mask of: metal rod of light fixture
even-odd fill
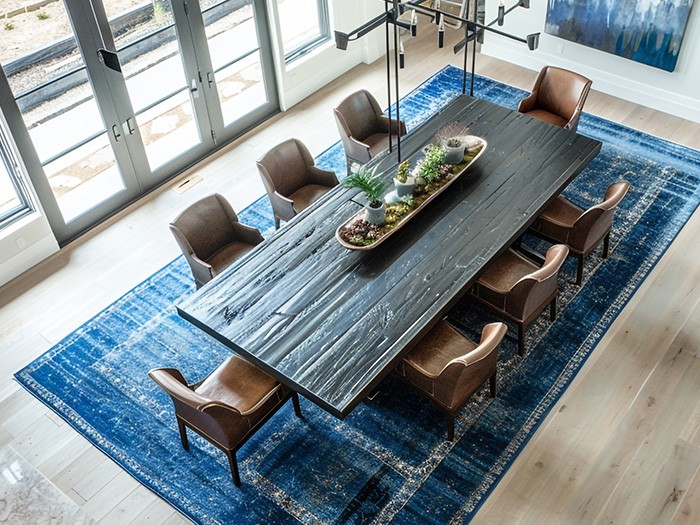
[[[469,7],[467,7],[466,18],[442,11],[439,0],[435,0],[434,7],[422,5],[422,0],[409,0],[405,2],[398,0],[384,0],[386,11],[349,33],[335,31],[336,48],[346,51],[349,41],[359,39],[380,25],[385,23],[385,38],[387,70],[387,83],[389,123],[389,152],[393,151],[391,119],[392,115],[391,62],[389,52],[389,24],[394,25],[394,80],[396,96],[396,121],[400,122],[399,95],[399,66],[403,68],[404,55],[398,32],[400,27],[406,30],[413,36],[417,34],[416,11],[433,14],[435,23],[439,26],[438,35],[438,46],[444,47],[444,29],[445,17],[462,22],[465,26],[465,38],[454,46],[455,55],[473,39],[470,87],[470,95],[473,97],[476,55],[476,39],[478,34],[487,31],[527,44],[530,50],[534,50],[538,47],[539,33],[534,33],[522,38],[491,27],[494,23],[502,26],[505,15],[518,7],[530,8],[530,0],[522,0],[506,10],[502,0],[499,6],[498,17],[487,25],[469,19]],[[398,20],[399,15],[405,8],[412,8],[410,24]],[[466,93],[466,76],[468,61],[467,54],[469,49],[465,49],[462,92]],[[400,139],[400,126],[396,126],[398,162],[401,162]]]
[[[388,51],[385,53],[386,59],[387,92],[388,104],[388,114],[390,120],[392,113],[391,105],[392,101],[391,92],[391,71],[390,54],[388,53],[389,45],[389,24],[385,22],[385,49]],[[389,152],[392,153],[391,126],[389,132]],[[388,4],[385,3],[385,16],[388,21]]]
[[[394,31],[394,62],[395,84],[396,106],[396,113],[397,127],[396,134],[397,138],[396,143],[397,153],[397,157],[399,164],[402,160],[401,155],[401,140],[400,125],[397,124],[400,122],[400,116],[399,99],[400,95],[399,88],[399,43],[398,26],[393,23]],[[395,20],[398,16],[398,0],[394,0],[393,16]],[[390,116],[389,125],[389,141],[390,147],[392,140],[392,125],[391,118]]]

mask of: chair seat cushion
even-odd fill
[[[367,137],[361,141],[369,146],[370,152],[370,156],[373,157],[389,148],[389,135],[386,133],[375,133]],[[397,136],[392,134],[392,145],[395,145],[397,142]]]
[[[540,268],[537,265],[510,248],[495,260],[490,263],[483,275],[479,279],[477,283],[500,293],[506,293],[512,288],[514,284],[524,276],[536,271]]]
[[[464,355],[476,348],[476,344],[467,338],[442,319],[418,344],[404,359],[409,364],[418,370],[429,376],[437,376],[441,372],[445,365],[453,359]]]
[[[559,127],[565,127],[568,122],[567,120],[563,118],[544,110],[540,109],[535,109],[525,113],[525,114],[538,119],[549,123]]]
[[[246,412],[256,405],[275,388],[280,384],[276,380],[258,368],[250,364],[241,357],[234,355],[221,364],[194,392],[206,398],[217,400],[236,408],[242,412]]]
[[[249,251],[254,248],[254,245],[242,242],[234,242],[222,248],[212,255],[206,262],[211,265],[214,276],[219,274],[236,260]]]
[[[313,184],[310,184],[303,186],[287,197],[293,201],[293,207],[296,212],[299,213],[309,206],[309,205],[329,191],[331,188],[325,185]]]
[[[582,214],[583,214],[584,210],[567,199],[561,196],[559,196],[541,213],[539,217],[544,220],[555,222],[565,226],[571,227]]]

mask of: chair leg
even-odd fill
[[[497,396],[497,376],[495,372],[489,379],[490,383],[490,394],[493,399]]]
[[[582,280],[584,261],[584,256],[582,255],[577,255],[578,261],[577,273],[576,280],[576,284],[581,286]]]
[[[604,238],[603,243],[603,258],[607,258],[609,255],[610,234],[610,232],[609,231]]]
[[[446,415],[448,430],[447,440],[449,441],[453,441],[454,437],[454,414],[450,413],[446,413]]]
[[[297,417],[301,418],[303,417],[301,412],[298,394],[295,391],[292,395],[292,400],[294,408],[295,413]]]
[[[557,299],[556,295],[550,303],[550,321],[553,322],[556,320],[557,314]]]
[[[235,486],[240,487],[241,483],[238,468],[235,452],[227,451],[227,455],[229,460],[232,476]]]
[[[525,333],[526,329],[524,323],[518,323],[518,355],[523,356],[525,352],[524,345]]]
[[[274,222],[275,228],[276,230],[280,228],[280,218],[276,216],[274,218]]]
[[[187,436],[186,431],[186,426],[180,418],[176,418],[177,420],[179,433],[180,435],[182,446],[185,451],[189,451],[189,445]]]

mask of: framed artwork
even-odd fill
[[[604,0],[592,2],[588,0],[548,0],[548,5],[545,32],[554,36],[607,52],[668,71],[674,71],[678,56],[693,0]]]

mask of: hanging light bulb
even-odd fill
[[[405,61],[404,48],[402,40],[399,40],[399,67],[400,69],[404,69]]]
[[[444,38],[445,26],[444,17],[441,15],[439,15],[440,21],[439,19],[438,41],[438,47],[443,49],[444,45]]]
[[[504,24],[505,9],[504,0],[500,0],[500,2],[498,8],[498,25],[501,26]]]
[[[410,30],[412,38],[413,36],[414,38],[417,34],[417,14],[415,9],[413,9],[411,13]]]

